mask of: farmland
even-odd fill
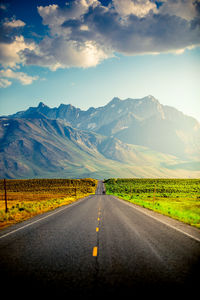
[[[4,189],[4,184],[3,180],[0,180],[0,228],[3,228],[15,223],[25,220],[29,218],[60,206],[69,204],[79,199],[89,195],[95,193],[96,188],[97,184],[97,180],[88,178],[90,179],[38,179],[16,180],[6,180],[7,198],[8,208],[8,212],[5,212]]]
[[[133,203],[158,212],[176,219],[196,227],[200,229],[200,179],[109,179],[105,181],[106,189],[106,193],[113,195]]]

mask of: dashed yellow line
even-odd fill
[[[93,256],[96,257],[98,252],[98,247],[94,247],[93,250]]]
[[[98,247],[96,246],[94,247],[93,248],[93,252],[92,253],[93,257],[97,257],[98,251]],[[99,207],[98,212],[98,216],[97,220],[100,221],[101,210]],[[99,232],[99,227],[96,227],[96,232]]]

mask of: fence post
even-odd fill
[[[7,201],[7,196],[6,183],[6,179],[4,179],[4,185],[5,199],[5,212],[7,213],[8,212]]]
[[[156,196],[156,185],[155,183],[154,192],[154,202],[155,204]]]

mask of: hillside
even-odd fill
[[[106,105],[102,107],[96,108],[91,107],[86,112],[71,105],[66,105],[62,104],[57,108],[50,108],[40,101],[39,107],[30,108],[25,111],[16,113],[10,117],[17,118],[36,118],[44,116],[51,119],[64,120],[71,126],[78,129],[96,132],[108,136],[113,136],[126,143],[136,145],[145,146],[157,151],[177,156],[183,159],[200,159],[200,125],[197,120],[189,116],[184,115],[183,113],[172,107],[162,105],[152,96],[148,96],[141,99],[131,99],[121,100],[116,97]]]
[[[86,111],[67,105],[62,104],[57,108],[50,108],[42,103],[25,111],[19,112],[11,116],[0,118],[0,163],[1,167],[0,178],[15,178],[71,178],[92,177],[96,178],[121,177],[198,177],[200,173],[199,163],[200,143],[200,124],[194,119],[184,115],[174,108],[162,106],[155,98],[149,96],[142,99],[132,99],[122,100],[115,98],[105,106],[97,108],[91,108]]]

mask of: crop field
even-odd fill
[[[38,179],[16,180],[6,180],[7,199],[8,211],[9,212],[5,212],[5,200],[4,181],[0,179],[0,228],[6,227],[10,225],[27,219],[38,214],[42,213],[60,206],[69,204],[79,199],[89,195],[94,194],[97,186],[97,180],[88,178],[90,179]]]
[[[158,212],[194,226],[200,228],[200,179],[110,179],[106,180],[105,179],[106,191],[107,194],[111,194],[128,201],[133,203]]]

